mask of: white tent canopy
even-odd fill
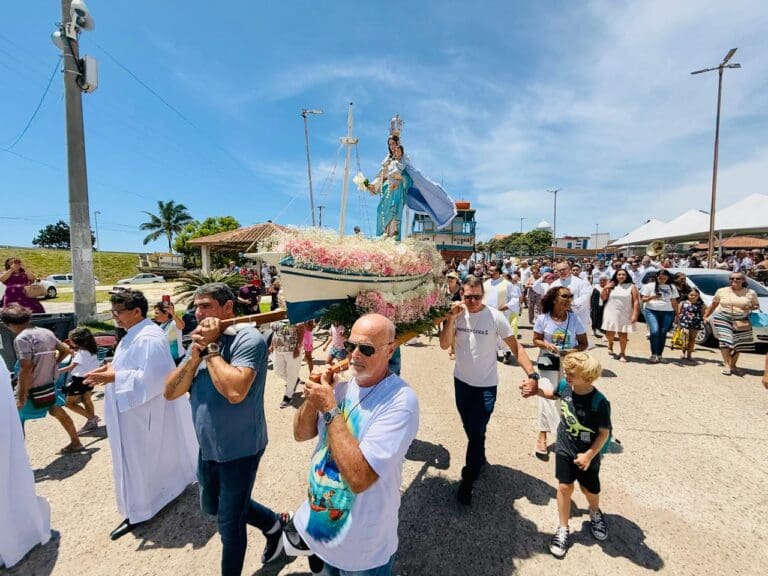
[[[640,244],[647,244],[655,240],[680,241],[702,239],[708,235],[709,227],[709,214],[699,210],[689,210],[666,224],[656,220],[651,220],[619,239],[611,243],[611,246],[626,246]],[[733,234],[768,233],[768,194],[753,194],[717,212],[715,222],[715,233]]]

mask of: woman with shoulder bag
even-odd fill
[[[549,289],[542,298],[541,303],[542,312],[535,321],[533,329],[533,344],[540,349],[537,365],[542,378],[547,380],[556,388],[562,376],[560,359],[568,353],[587,350],[588,344],[586,329],[576,315],[570,310],[573,297],[568,287],[557,286]],[[547,432],[556,432],[560,419],[559,409],[556,400],[549,400],[538,397],[539,433],[535,451],[538,458],[546,460],[548,456]]]
[[[714,329],[718,338],[720,351],[723,359],[723,375],[735,374],[741,376],[744,372],[736,367],[740,352],[753,351],[753,335],[752,328],[749,318],[749,313],[759,308],[759,303],[756,293],[747,287],[745,274],[741,272],[732,272],[729,278],[730,285],[717,290],[711,304],[704,313],[705,322],[712,316]]]
[[[34,292],[38,286],[44,290],[41,296],[44,296],[45,291],[42,285],[35,285],[36,277],[24,269],[22,261],[18,258],[7,258],[4,263],[5,271],[0,274],[0,281],[6,285],[6,290],[3,298],[2,307],[6,307],[13,303],[16,303],[28,309],[33,313],[44,313],[45,311],[42,305],[35,296]]]

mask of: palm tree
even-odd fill
[[[149,216],[150,220],[140,225],[140,230],[149,230],[153,231],[142,241],[145,245],[152,241],[156,240],[163,235],[167,236],[168,240],[169,252],[172,252],[172,241],[174,235],[180,233],[185,225],[193,221],[193,219],[189,214],[185,205],[181,204],[177,204],[172,200],[166,202],[158,201],[158,214],[156,215],[146,211],[142,211]]]

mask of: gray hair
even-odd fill
[[[235,302],[235,296],[233,291],[226,283],[220,282],[214,282],[212,283],[205,284],[197,288],[194,294],[194,298],[209,296],[215,300],[221,305],[225,305],[229,301]]]

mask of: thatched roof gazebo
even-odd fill
[[[270,221],[240,228],[234,230],[197,238],[188,241],[188,245],[199,246],[201,250],[202,270],[206,272],[210,271],[210,253],[218,251],[229,251],[250,252],[259,250],[259,245],[271,240],[273,236],[285,233],[288,228]]]

